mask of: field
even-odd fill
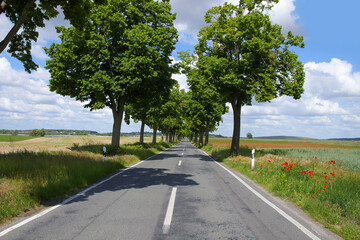
[[[0,153],[6,153],[20,151],[24,151],[24,150],[33,152],[52,151],[70,151],[71,147],[75,145],[83,146],[84,145],[109,144],[111,143],[111,137],[84,136],[70,136],[68,137],[40,137],[36,138],[32,137],[26,137],[29,139],[24,141],[2,142],[0,140]],[[135,136],[133,137],[121,137],[121,144],[125,144],[134,143],[139,141],[139,137]],[[144,140],[145,142],[149,142],[153,139],[149,137],[145,137]],[[16,136],[17,139],[21,136]],[[4,137],[9,137],[8,135]]]
[[[319,161],[325,161],[323,162],[334,160],[340,165],[350,169],[355,169],[360,171],[360,141],[339,141],[317,140],[273,140],[251,139],[241,139],[240,144],[242,151],[247,151],[250,155],[250,151],[245,149],[255,149],[261,155],[269,154],[285,156],[301,160],[302,159],[309,159],[313,156],[317,157]],[[227,138],[225,139],[209,139],[211,146],[229,149],[231,145],[231,139]]]
[[[204,150],[220,161],[257,182],[277,196],[293,202],[319,222],[345,239],[359,239],[360,231],[360,142],[313,140],[241,140],[240,156],[230,156],[229,151],[232,139],[210,139],[208,146],[203,147]],[[251,148],[256,148],[255,167],[251,169]]]
[[[27,136],[16,136],[4,135],[0,135],[0,142],[13,142],[22,141],[34,138],[35,137]]]
[[[152,138],[145,138],[145,144],[136,143],[139,137],[121,137],[121,148],[115,148],[109,145],[111,141],[110,137],[87,137],[60,137],[36,138],[15,142],[0,142],[0,225],[12,219],[13,217],[30,213],[43,207],[60,201],[65,197],[74,193],[87,186],[96,182],[100,179],[114,173],[120,169],[157,153],[170,146],[164,143],[153,144],[149,144]],[[102,161],[102,147],[107,145],[108,155],[105,162]]]

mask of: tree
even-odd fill
[[[90,10],[91,0],[42,0],[38,1],[34,0],[2,0],[0,3],[0,14],[5,14],[8,19],[14,24],[13,26],[5,37],[0,43],[0,54],[9,45],[8,52],[23,63],[25,70],[30,73],[31,70],[36,70],[38,66],[32,59],[31,50],[31,41],[37,41],[38,36],[37,27],[44,27],[45,25],[44,21],[57,16],[59,11],[57,9],[59,5],[64,12],[65,18],[69,20],[72,25],[80,28],[86,20]],[[97,3],[102,1],[97,0]],[[22,30],[18,33],[21,28]]]
[[[253,136],[249,131],[246,136],[247,136],[248,139],[252,139],[253,137]]]
[[[301,97],[305,75],[302,63],[297,59],[297,55],[293,51],[293,47],[304,47],[303,38],[299,36],[295,36],[289,31],[286,37],[282,34],[281,26],[271,23],[269,16],[264,13],[272,7],[270,3],[277,3],[278,0],[263,1],[259,0],[241,0],[237,6],[226,3],[222,6],[214,7],[206,13],[205,18],[207,25],[199,31],[199,42],[195,48],[195,52],[200,56],[197,65],[200,69],[203,68],[211,81],[232,106],[234,119],[234,125],[231,149],[231,154],[239,154],[241,110],[243,106],[252,104],[253,98],[258,102],[269,102],[278,96],[287,95],[297,99]]]
[[[200,57],[194,54],[190,55],[189,50],[185,52],[179,52],[182,61],[181,65],[183,70],[187,77],[187,81],[190,87],[191,91],[190,99],[188,103],[188,115],[192,120],[192,124],[197,123],[197,131],[199,134],[199,144],[203,146],[203,138],[205,133],[205,145],[207,145],[209,136],[210,129],[216,130],[214,129],[222,119],[222,115],[227,112],[227,108],[225,104],[225,98],[219,93],[206,74],[209,69],[204,68],[204,64],[201,69],[197,66],[198,58]]]
[[[130,102],[145,91],[145,87],[154,84],[160,85],[169,80],[157,77],[172,71],[170,56],[177,39],[177,31],[173,24],[175,17],[171,12],[171,7],[168,1],[142,0],[109,0],[106,4],[95,7],[91,10],[90,19],[82,29],[58,27],[60,34],[61,44],[52,44],[45,52],[52,58],[46,62],[51,75],[50,84],[50,90],[62,95],[73,97],[83,102],[87,102],[85,106],[92,110],[101,109],[107,106],[111,108],[114,120],[112,135],[112,146],[120,146],[120,133],[125,103]]]
[[[171,141],[169,142],[174,142],[175,138],[182,129],[184,123],[183,114],[183,110],[185,102],[186,96],[185,90],[179,88],[179,86],[175,86],[171,91],[170,96],[167,102],[162,105],[160,113],[161,122],[158,127],[162,132],[166,134],[166,142]]]
[[[46,132],[44,128],[40,129],[42,130],[36,129],[31,130],[29,134],[30,136],[43,137],[45,136]]]

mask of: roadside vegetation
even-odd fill
[[[145,144],[133,143],[124,144],[120,147],[114,147],[110,145],[110,138],[107,138],[108,155],[105,162],[102,161],[102,148],[104,144],[95,143],[97,138],[89,138],[94,143],[86,144],[79,143],[77,138],[72,138],[66,137],[65,141],[76,140],[73,144],[68,144],[67,150],[53,151],[45,150],[36,152],[28,150],[19,150],[0,154],[0,224],[4,223],[16,216],[24,214],[30,210],[39,208],[57,202],[87,186],[92,184],[107,176],[112,174],[123,168],[153,155],[169,147],[171,145],[163,142],[155,144],[143,143]]]
[[[210,139],[209,145],[201,148],[219,161],[240,172],[258,183],[274,194],[282,198],[293,202],[320,223],[345,239],[356,239],[360,234],[360,165],[359,160],[360,146],[359,142],[322,141],[316,140],[303,141],[295,140],[256,140],[257,145],[268,144],[278,145],[278,148],[256,148],[255,167],[251,171],[251,149],[246,144],[254,146],[254,140],[243,140],[239,156],[230,156],[231,139]],[[324,146],[319,148],[309,148],[310,144]],[[299,148],[287,148],[291,145],[297,145]],[[305,144],[300,148],[302,142]]]

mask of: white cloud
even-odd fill
[[[228,2],[236,5],[240,2],[237,0],[215,0],[211,1],[207,0],[196,0],[196,5],[193,0],[171,0],[170,2],[172,5],[172,10],[177,13],[177,18],[175,24],[179,32],[179,40],[186,43],[190,44],[194,44],[197,42],[196,37],[199,31],[205,24],[204,16],[207,11],[212,7],[222,5],[226,2]],[[275,4],[273,8],[270,13],[271,19],[276,23],[283,26],[284,33],[291,30],[297,34],[299,34],[299,27],[296,23],[298,16],[294,15],[293,13],[295,10],[294,0],[280,0],[278,4]]]
[[[296,35],[300,33],[299,25],[296,24],[296,21],[299,17],[293,14],[296,8],[294,4],[295,0],[280,0],[279,3],[275,4],[273,8],[270,13],[271,20],[275,23],[281,25],[283,28],[283,32],[293,31]]]
[[[305,86],[307,90],[306,94],[318,96],[325,99],[347,99],[358,100],[360,96],[360,73],[358,72],[354,73],[352,69],[353,68],[351,64],[345,61],[335,58],[334,58],[329,62],[324,62],[320,63],[310,62],[305,64],[306,75],[306,79]]]

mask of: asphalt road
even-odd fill
[[[108,180],[96,185],[59,205],[49,208],[44,212],[0,230],[0,239],[119,239],[123,240],[166,239],[277,239],[341,239],[309,218],[302,212],[287,202],[271,196],[261,188],[237,173],[214,161],[203,152],[184,140],[179,144],[153,157],[119,173]]]

